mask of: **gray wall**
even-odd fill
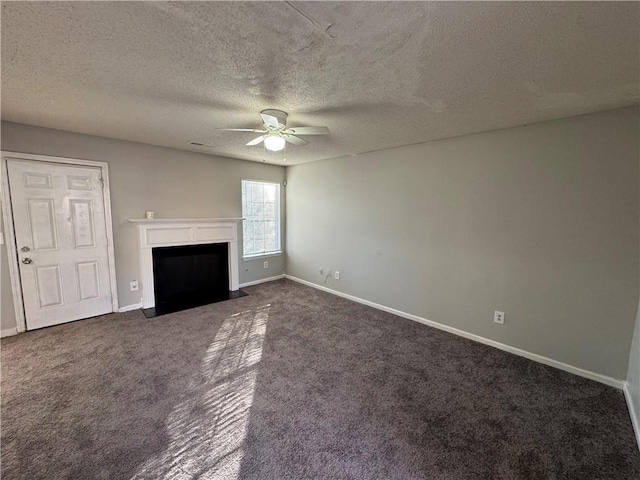
[[[119,301],[121,307],[140,303],[140,292],[129,292],[129,280],[139,279],[136,226],[126,221],[130,218],[143,218],[145,210],[154,210],[157,218],[188,217],[241,217],[241,180],[245,178],[277,182],[282,182],[285,177],[284,167],[260,163],[236,160],[208,155],[61,131],[2,122],[2,150],[109,162],[114,243]],[[240,258],[240,283],[283,274],[284,256],[268,257],[269,269],[263,269],[263,259],[244,261]],[[5,285],[3,281],[2,303],[5,303]],[[282,188],[282,207],[284,212],[284,188]]]
[[[287,274],[321,284],[318,266],[341,271],[341,280],[328,279],[327,287],[617,379],[625,379],[639,293],[639,218],[638,108],[628,108],[479,134],[287,168]],[[504,327],[493,323],[494,309],[507,312]]]
[[[628,372],[627,378],[629,395],[631,404],[630,409],[635,418],[635,423],[636,435],[640,448],[640,419],[640,304],[639,302],[630,354]]]
[[[8,266],[7,261],[6,238],[5,239],[5,245],[0,245],[0,330],[8,331],[15,327],[15,317]],[[2,203],[0,200],[0,232],[4,232],[4,226],[2,210]]]
[[[640,448],[640,424],[636,422],[640,422],[640,304],[638,310],[630,355],[627,380],[629,396],[631,402],[630,409],[635,416],[635,423],[636,435]]]

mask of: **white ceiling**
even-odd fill
[[[332,130],[328,137],[308,137],[310,145],[286,149],[287,165],[336,157],[634,104],[640,100],[640,3],[416,2],[2,2],[2,116],[4,120],[259,161],[264,158],[264,148],[243,146],[256,135],[215,131],[222,127],[259,127],[258,111],[272,107],[289,111],[289,126],[324,125]],[[214,145],[213,150],[188,146],[190,139]]]

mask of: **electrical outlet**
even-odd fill
[[[268,267],[268,261],[264,261],[264,268],[267,269]]]
[[[505,313],[500,311],[495,311],[494,314],[494,322],[498,324],[504,324],[505,317]]]
[[[130,291],[137,291],[139,288],[138,281],[136,280],[132,280],[130,283]]]
[[[334,274],[334,278],[335,280],[339,280],[340,278],[340,273],[339,271],[335,271]]]

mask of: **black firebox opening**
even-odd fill
[[[166,313],[173,312],[237,297],[239,292],[229,292],[228,243],[218,243],[214,244],[162,247],[152,249],[155,296],[155,308],[143,310],[146,316],[151,317]]]

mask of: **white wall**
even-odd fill
[[[639,292],[639,218],[638,108],[628,108],[349,157],[289,167],[287,171],[287,274],[320,284],[325,280],[317,272],[318,266],[341,271],[342,279],[326,281],[330,288],[606,376],[625,380]],[[504,327],[493,323],[494,309],[507,312]]]
[[[241,198],[241,180],[245,178],[277,182],[282,182],[285,176],[284,167],[233,159],[55,130],[2,122],[2,150],[109,162],[109,168],[117,282],[120,307],[140,303],[140,292],[129,292],[129,280],[140,278],[137,251],[136,227],[128,222],[128,218],[143,218],[145,210],[154,210],[157,218],[188,217],[242,217]],[[263,259],[244,261],[239,257],[240,284],[282,274],[284,267],[284,256],[269,257],[269,269],[263,269]],[[11,293],[3,280],[2,285],[2,329],[15,325],[15,318],[5,313],[5,304]],[[284,214],[284,189],[281,189],[283,210]],[[6,264],[2,263],[2,273],[4,279]]]

